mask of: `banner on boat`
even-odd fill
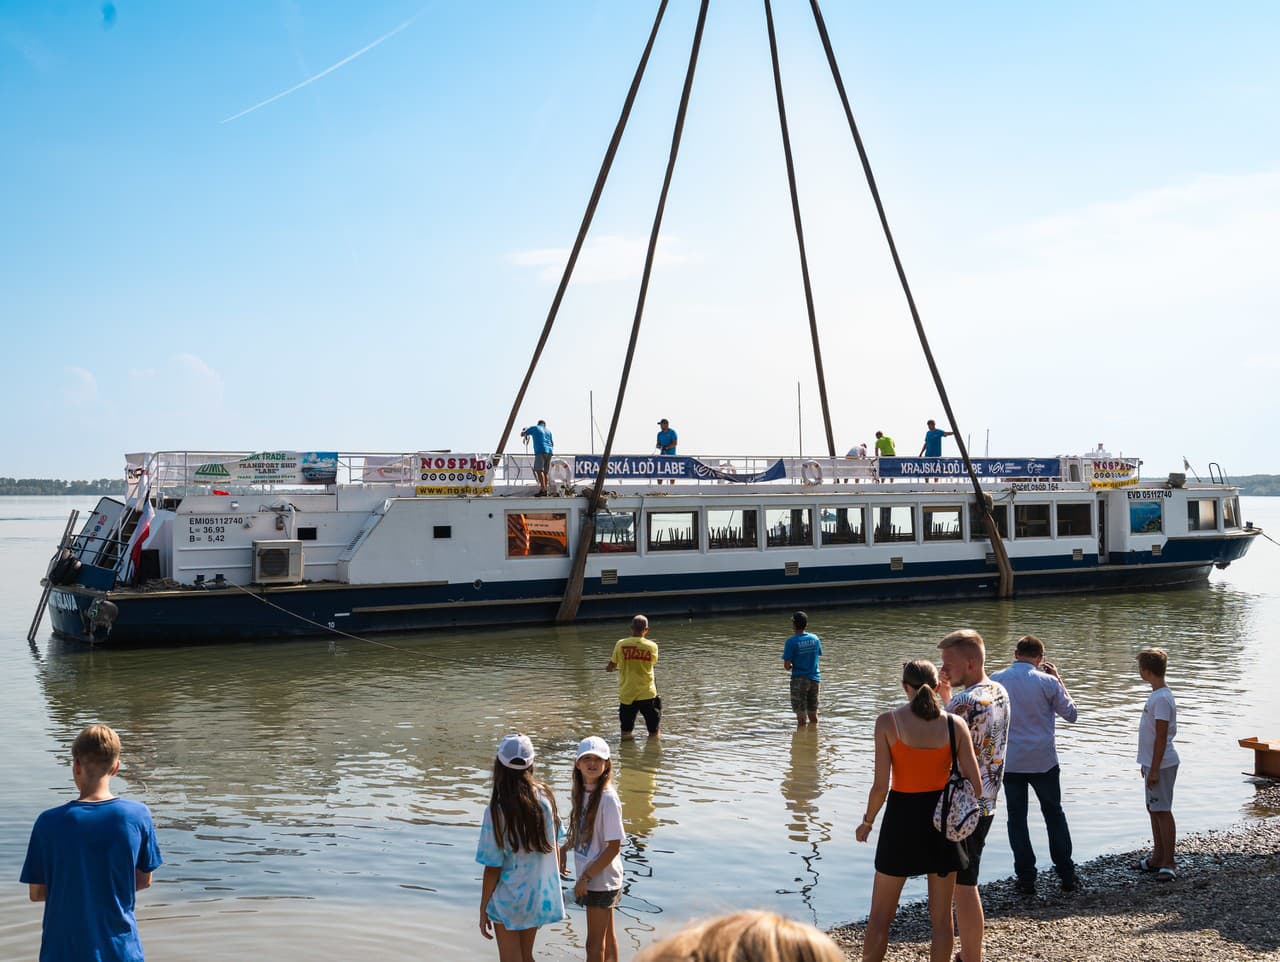
[[[493,465],[490,456],[481,454],[420,452],[416,457],[417,469],[415,494],[419,496],[438,495],[488,495],[493,493]]]
[[[334,452],[263,451],[233,460],[209,460],[194,466],[189,473],[191,482],[213,484],[334,484],[337,480],[338,453]]]
[[[877,471],[880,478],[939,478],[968,477],[963,458],[926,458],[882,457],[877,460]],[[974,470],[979,478],[1056,478],[1061,476],[1060,459],[1007,458],[999,459],[971,459]]]
[[[1092,460],[1092,472],[1090,480],[1092,488],[1122,488],[1136,485],[1139,481],[1139,461],[1123,459]]]
[[[764,471],[750,474],[737,473],[730,464],[711,465],[692,457],[670,456],[615,456],[609,458],[606,477],[624,479],[658,479],[715,480],[739,483],[753,483],[776,480],[785,477],[785,467],[781,458]],[[593,479],[598,475],[601,458],[579,455],[574,458],[574,477],[579,480]]]
[[[360,476],[361,483],[402,483],[414,480],[418,459],[418,455],[365,455]]]

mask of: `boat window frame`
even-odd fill
[[[964,542],[964,503],[946,504],[935,504],[929,503],[920,505],[920,529],[923,542],[928,543]],[[956,531],[955,535],[931,536],[928,518],[932,513],[955,512]]]
[[[977,501],[970,498],[967,503],[969,509],[968,514],[968,533],[970,542],[989,543],[989,539],[982,524],[981,515]],[[1008,509],[1010,505],[1003,503],[996,503],[991,506],[996,523],[997,530],[1002,540],[1010,540],[1009,527],[1010,515]]]
[[[610,511],[600,510],[596,512],[596,523],[593,530],[593,535],[588,550],[588,554],[610,557],[621,555],[633,556],[640,554],[640,545],[638,527],[638,517],[639,511],[635,509],[619,509]],[[600,542],[599,538],[600,528],[598,519],[602,515],[609,516],[625,514],[632,517],[631,529],[632,537],[630,550],[620,549],[611,549],[607,551],[601,551],[598,546]],[[580,518],[585,516],[585,511],[580,513]]]
[[[544,510],[532,511],[516,509],[510,509],[504,512],[504,538],[506,545],[506,560],[521,560],[555,558],[566,558],[570,556],[571,529],[570,511],[568,509],[561,511],[552,511]],[[522,517],[537,516],[560,517],[564,519],[564,552],[511,553],[511,543],[510,518],[517,515]]]
[[[1237,530],[1241,528],[1239,499],[1238,495],[1223,498],[1221,512],[1223,529]]]
[[[814,547],[814,524],[816,516],[814,506],[810,503],[801,505],[765,506],[763,515],[763,529],[764,535],[763,544],[764,550],[779,550]],[[770,519],[770,513],[783,513],[792,516],[792,521],[796,511],[804,511],[808,514],[807,527],[808,536],[806,540],[774,544],[770,539],[771,524]]]
[[[1079,537],[1094,537],[1096,525],[1093,510],[1095,501],[1089,501],[1057,501],[1053,502],[1055,509],[1053,513],[1053,534],[1054,538]],[[1084,508],[1088,516],[1087,529],[1082,532],[1073,531],[1064,533],[1061,529],[1062,521],[1061,512],[1063,508]]]
[[[905,508],[909,510],[911,519],[912,529],[909,537],[898,536],[882,539],[879,534],[881,529],[878,522],[872,524],[870,531],[873,544],[914,544],[919,543],[919,534],[918,503],[911,503],[897,502],[897,503],[872,505],[872,518],[874,523],[876,511],[892,511],[898,508]]]
[[[701,524],[703,508],[677,509],[664,508],[656,510],[652,509],[645,509],[645,534],[644,553],[700,553],[703,540]],[[675,547],[656,547],[653,538],[653,518],[663,515],[692,515],[691,529],[693,536],[693,546],[680,545]]]
[[[830,505],[820,506],[818,518],[819,523],[818,542],[819,547],[835,547],[864,546],[868,543],[869,529],[867,523],[867,502],[855,504]],[[827,531],[822,526],[824,522],[821,516],[822,510],[845,511],[851,514],[856,511],[860,518],[859,536],[857,540],[827,541]]]
[[[1052,538],[1053,520],[1052,502],[1044,501],[1031,501],[1023,502],[1019,501],[1013,504],[1013,527],[1015,540],[1039,540]],[[1043,533],[1024,533],[1019,525],[1025,525],[1029,522],[1019,520],[1019,513],[1029,511],[1033,509],[1044,509],[1044,519],[1037,519],[1034,523],[1038,526],[1042,522],[1044,526]]]
[[[761,551],[760,522],[761,509],[757,505],[745,506],[730,506],[704,505],[702,509],[705,515],[706,535],[706,546],[708,552],[735,551]],[[750,512],[753,516],[754,545],[716,545],[712,539],[712,520],[710,515],[714,512],[722,512],[731,514],[738,513],[743,516],[742,524],[744,533],[747,527],[746,516]]]
[[[1222,518],[1222,513],[1219,506],[1219,499],[1215,497],[1187,498],[1187,532],[1206,531],[1217,531]],[[1199,505],[1208,504],[1212,506],[1212,525],[1204,524],[1203,512]],[[1194,526],[1192,516],[1193,508],[1197,511]]]

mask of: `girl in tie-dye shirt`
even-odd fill
[[[483,937],[498,940],[500,959],[530,959],[538,926],[563,920],[565,915],[559,875],[559,845],[564,836],[550,788],[532,779],[533,747],[526,735],[512,734],[502,739],[494,762],[492,798],[484,813],[476,859],[484,867],[479,924]]]

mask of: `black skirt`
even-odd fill
[[[942,789],[920,793],[889,792],[876,850],[875,867],[879,873],[897,877],[908,877],[929,874],[944,875],[962,868],[967,860],[957,844],[949,841],[933,827],[933,814]]]

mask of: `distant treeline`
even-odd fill
[[[1280,475],[1247,475],[1249,476],[1228,477],[1229,482],[1240,487],[1242,496],[1280,496]]]
[[[48,495],[115,495],[122,496],[126,493],[123,479],[100,479],[89,481],[70,481],[59,479],[45,479],[0,477],[0,496],[13,495],[31,496]]]

